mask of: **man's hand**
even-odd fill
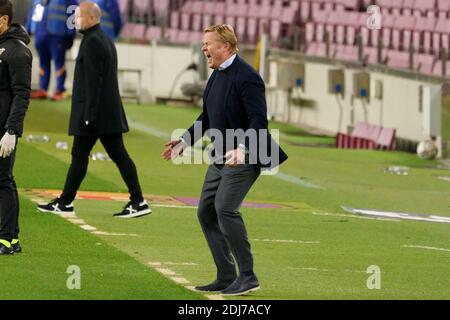
[[[225,165],[231,167],[236,167],[240,165],[245,163],[245,152],[242,148],[238,148],[233,150],[228,151],[225,155],[225,159],[226,159]]]
[[[168,142],[163,146],[167,147],[163,150],[162,156],[164,160],[170,160],[175,159],[177,156],[181,155],[186,147],[186,144],[180,139],[176,140],[173,140]]]
[[[4,158],[10,156],[14,149],[16,144],[16,137],[14,134],[12,135],[7,132],[6,132],[0,141],[0,156]]]

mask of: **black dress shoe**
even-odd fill
[[[221,295],[226,296],[234,296],[243,295],[260,289],[259,283],[255,275],[247,277],[243,276],[239,276],[230,286],[225,289],[221,291]]]
[[[12,247],[8,247],[2,243],[0,243],[0,255],[7,255],[12,254],[14,253],[12,249]]]
[[[195,289],[196,291],[205,292],[211,292],[220,291],[225,289],[231,285],[233,283],[234,279],[230,280],[216,280],[213,282],[207,285],[203,286],[196,286]]]

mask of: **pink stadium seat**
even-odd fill
[[[165,12],[169,12],[170,8],[170,0],[155,0],[157,1],[153,1],[154,8],[157,13],[160,14]]]
[[[391,14],[396,15],[400,15],[401,8],[403,8],[403,0],[394,0],[396,1],[388,0],[377,0],[377,5],[381,7],[381,13],[384,15]]]
[[[437,6],[438,12],[440,18],[447,18],[450,11],[450,0],[438,0]]]
[[[413,14],[414,6],[414,2],[417,0],[404,0],[403,3],[403,7],[402,14],[406,16],[412,16]]]
[[[184,30],[188,30],[190,29],[191,19],[191,14],[187,12],[182,12],[181,15],[181,27],[180,29]]]
[[[433,55],[419,54],[417,56],[416,54],[417,64],[416,62],[417,67],[417,71],[427,74],[432,74],[433,70],[434,61],[434,57]]]
[[[413,35],[413,43],[416,50],[419,48],[426,53],[429,53],[431,49],[431,32],[435,31],[435,27],[437,20],[434,18],[428,18],[421,17],[416,19]]]
[[[169,41],[173,42],[177,42],[176,41],[178,37],[179,30],[177,29],[168,29],[166,35]]]
[[[436,6],[436,0],[425,0],[427,1],[419,0],[414,1],[413,12],[414,15],[419,17],[421,16],[425,16],[434,17],[435,14],[434,14]]]
[[[223,24],[225,20],[224,16],[226,8],[226,6],[225,2],[217,2],[216,5],[214,15],[214,24]]]
[[[396,17],[393,15],[384,15],[382,18],[382,30],[381,28],[383,44],[385,48],[389,48],[391,45],[391,41],[392,29],[394,26]]]
[[[247,18],[249,15],[249,9],[248,5],[244,2],[240,1],[242,2],[238,2],[236,10],[237,10],[236,15],[236,16],[241,17]]]
[[[135,40],[145,40],[145,36],[146,30],[147,28],[145,24],[137,24],[133,29],[132,38]]]
[[[132,38],[134,27],[138,24],[130,23],[125,23],[124,27],[122,28],[120,36],[123,38]]]
[[[414,28],[416,18],[412,16],[400,16],[396,18],[394,25],[394,29],[392,32],[392,42],[393,48],[398,50],[401,46],[405,50],[407,50],[411,43],[411,38],[412,32]]]
[[[360,27],[359,25],[361,17],[362,16],[357,12],[353,12],[349,11],[351,12],[345,12],[346,22],[347,27],[346,38],[346,43],[349,45],[354,45],[357,31],[358,31]],[[367,15],[365,13],[361,15]]]
[[[250,43],[255,43],[258,35],[257,30],[258,25],[257,24],[257,20],[253,18],[249,18],[247,21],[247,37]]]
[[[128,0],[120,0],[119,5],[120,10],[122,14],[122,15],[126,15],[126,14],[128,11],[130,7],[130,1]]]
[[[398,69],[409,69],[409,52],[401,52],[394,50],[389,50],[388,53],[388,66]]]
[[[282,23],[288,24],[292,24],[295,22],[297,14],[297,10],[296,10],[291,7],[284,7],[282,10],[281,18],[280,19]]]
[[[450,20],[446,18],[439,18],[437,22],[435,27],[435,31],[433,34],[433,48],[435,53],[439,53],[440,49],[442,48],[449,49],[449,44]]]
[[[193,44],[200,43],[202,41],[203,37],[203,32],[199,32],[193,31],[189,33],[189,43],[195,43]]]
[[[348,9],[357,10],[359,5],[359,0],[337,0],[336,3],[340,3],[343,4],[344,8]]]
[[[370,64],[378,64],[378,53],[377,48],[373,47],[367,47],[365,48],[364,49],[364,56],[367,56],[369,65]],[[387,57],[388,51],[387,49],[383,49],[382,51],[381,58],[381,63],[385,63],[384,62]]]
[[[337,148],[365,149],[374,149],[376,146],[376,142],[379,137],[381,131],[382,131],[381,127],[372,125],[368,123],[362,122],[358,122],[350,135],[341,133],[336,134],[336,140],[335,144]]]
[[[191,13],[193,12],[192,8],[194,4],[194,1],[188,1],[184,2],[184,3],[180,9],[181,12]]]
[[[395,145],[396,129],[392,128],[382,128],[377,139],[375,140],[376,146],[377,149],[388,150],[393,150],[395,149]]]
[[[246,24],[246,18],[244,17],[238,17],[236,23],[236,32],[238,39],[243,39],[245,38]]]
[[[326,47],[325,43],[321,42],[320,43],[314,42],[308,44],[308,48],[307,49],[306,54],[312,56],[325,57],[326,55]],[[332,53],[334,48],[331,45],[330,49],[331,54]]]
[[[275,44],[276,44],[279,42],[281,33],[281,22],[278,20],[271,20],[270,25],[270,41]]]
[[[175,39],[174,38],[174,42],[181,43],[190,43],[190,32],[186,30],[180,30],[177,35]]]
[[[433,68],[433,75],[439,76],[443,76],[447,77],[450,76],[450,61],[447,61],[446,64],[446,74],[444,75],[442,75],[442,59],[441,61],[440,59],[436,61]]]
[[[305,32],[306,42],[308,43],[313,41],[314,39],[314,24],[312,22],[308,22],[305,26]]]
[[[271,9],[270,1],[263,1],[259,7],[258,18],[263,19],[270,19]]]
[[[150,1],[146,0],[134,0],[133,3],[134,8],[134,12],[136,15],[140,15],[140,16],[148,14],[150,10],[151,5]]]
[[[335,5],[335,0],[324,0],[322,1],[324,4],[324,10],[328,12],[334,11]]]
[[[150,26],[147,30],[145,34],[145,39],[148,40],[160,40],[161,38],[161,28],[159,27],[154,26]]]
[[[179,29],[180,23],[180,15],[178,11],[172,11],[170,14],[170,24],[171,28],[175,29]]]
[[[216,7],[216,3],[212,1],[206,1],[203,6],[203,10],[202,10],[204,14],[214,15]]]
[[[281,16],[283,11],[283,2],[278,0],[275,0],[273,5],[271,9],[270,18],[271,19],[280,19]]]
[[[301,4],[300,9],[300,13],[301,21],[304,22],[308,21],[310,17],[310,2],[308,1],[302,1]]]
[[[336,55],[335,57],[340,60],[351,61],[357,61],[358,59],[358,48],[354,46],[351,46],[337,45],[335,49],[336,51]]]
[[[316,41],[323,41],[324,39],[325,24],[327,23],[329,13],[322,11],[317,11],[316,13],[315,11],[313,18],[315,22],[315,28],[314,26],[316,37]]]

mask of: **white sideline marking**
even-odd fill
[[[170,139],[171,137],[170,135],[155,128],[148,126],[142,124],[134,121],[135,120],[131,120],[130,122],[129,120],[129,126],[134,129],[140,131],[144,132],[153,136],[163,139]]]
[[[356,270],[346,269],[340,270],[332,269],[334,270],[320,268],[312,267],[288,267],[288,269],[293,270],[315,271],[322,272],[337,272],[341,271],[342,272],[361,273],[367,273],[367,271],[361,270]]]
[[[76,224],[83,225],[87,223],[83,220],[85,219],[71,218],[67,218],[67,220],[74,224]]]
[[[424,221],[431,222],[450,223],[450,217],[441,216],[425,214],[418,214],[398,212],[383,211],[379,211],[367,209],[351,208],[352,207],[340,206],[346,211],[355,214],[359,214],[378,217],[393,218],[403,219],[405,220]]]
[[[400,222],[400,220],[399,219],[389,218],[382,218],[370,217],[354,215],[344,214],[331,213],[325,212],[326,213],[316,212],[312,212],[313,215],[326,216],[334,216],[343,217],[360,219],[369,220],[376,220],[387,221]]]
[[[438,178],[445,181],[449,181],[450,183],[450,176],[439,176]]]
[[[435,247],[424,246],[418,245],[403,245],[400,247],[407,248],[415,248],[431,250],[442,251],[450,252],[450,249]]]
[[[66,219],[74,218],[78,218],[77,217],[75,213],[52,213],[54,214],[62,217]]]
[[[188,262],[177,263],[171,262],[163,262],[163,264],[168,265],[176,265],[191,266],[197,266],[200,264]]]
[[[138,234],[134,234],[118,233],[113,233],[102,231],[94,231],[90,233],[92,233],[97,235],[112,236],[127,236],[136,237],[140,236]]]
[[[312,241],[294,240],[290,240],[272,239],[251,239],[251,241],[269,242],[280,243],[291,243],[310,244],[318,244],[321,242],[319,241]]]
[[[186,279],[182,277],[168,277],[177,283],[180,284],[189,284],[190,282]]]
[[[169,269],[163,268],[155,268],[156,270],[164,275],[170,276],[174,276],[177,275],[175,272]]]
[[[306,181],[302,179],[295,176],[290,175],[285,173],[279,172],[274,176],[274,177],[303,187],[307,188],[320,189],[324,190],[326,189],[322,187]]]
[[[161,263],[159,262],[149,262],[147,263],[151,266],[161,266]]]
[[[84,224],[85,225],[80,225],[80,229],[81,227],[84,230],[90,231],[94,231],[98,230],[94,227],[90,225]]]

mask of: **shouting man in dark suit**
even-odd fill
[[[114,44],[100,27],[101,12],[97,4],[90,2],[82,2],[77,10],[75,19],[77,27],[84,36],[82,40],[76,61],[69,131],[69,135],[73,135],[72,160],[68,173],[62,195],[47,204],[37,206],[40,211],[57,213],[74,212],[72,202],[80,185],[86,174],[89,160],[89,154],[97,140],[100,139],[108,154],[117,166],[130,191],[130,201],[121,212],[113,216],[125,218],[137,217],[149,214],[151,210],[143,197],[135,165],[125,149],[122,134],[129,130],[118,87],[117,72],[117,54]]]
[[[168,142],[162,156],[167,160],[173,159],[182,153],[188,145],[192,145],[205,134],[216,132],[211,138],[214,148],[214,159],[207,171],[199,203],[198,214],[199,220],[217,268],[217,279],[208,285],[196,287],[197,291],[220,291],[224,295],[240,295],[259,289],[259,282],[254,272],[252,254],[245,226],[239,209],[247,193],[260,174],[261,167],[275,167],[287,159],[287,155],[275,143],[267,132],[268,126],[264,82],[256,71],[238,56],[237,40],[233,28],[228,25],[218,25],[207,28],[204,33],[202,50],[207,59],[208,66],[214,70],[205,89],[203,104],[203,111],[193,126],[179,139]],[[261,149],[265,149],[269,161],[262,161]],[[229,132],[244,132],[241,137],[237,134],[230,137]],[[238,265],[239,276],[236,271],[233,256]],[[201,132],[200,136],[195,136],[195,131]]]

